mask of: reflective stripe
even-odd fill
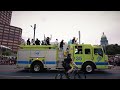
[[[24,60],[20,60],[16,62],[18,63],[16,64],[30,64],[33,63],[27,60],[26,62],[26,60],[22,61]],[[44,64],[56,64],[56,61],[45,61]]]
[[[82,65],[83,62],[75,62],[76,65]]]
[[[17,64],[29,64],[29,61],[17,61]]]
[[[31,64],[32,62],[27,61],[29,60],[25,61],[27,60],[22,61],[24,60],[20,60],[16,62],[18,63],[16,64]],[[95,62],[96,65],[108,65],[108,62]],[[44,64],[56,64],[56,61],[45,61]],[[76,65],[82,65],[83,62],[75,62]]]
[[[108,65],[108,62],[95,62],[96,65]],[[83,62],[75,62],[76,65],[82,65]]]
[[[95,62],[96,65],[108,65],[108,62]]]
[[[56,61],[45,61],[44,64],[56,64]]]

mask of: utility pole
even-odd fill
[[[79,45],[80,43],[80,31],[78,32],[79,34]]]
[[[34,24],[34,44],[35,42],[35,34],[36,24]]]
[[[32,26],[31,24],[31,26],[33,29],[34,31],[34,37],[33,35],[34,42],[35,44],[35,36],[36,24],[34,24],[34,29]]]

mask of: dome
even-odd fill
[[[107,45],[108,45],[108,41],[106,36],[103,31],[103,36],[102,34],[100,42],[102,46]]]
[[[105,35],[103,31],[103,35],[101,36],[101,40],[103,38],[107,39],[106,35]]]

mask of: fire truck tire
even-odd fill
[[[94,64],[90,63],[85,63],[82,68],[82,70],[86,73],[93,73],[95,68],[94,69]]]
[[[32,64],[30,70],[30,71],[35,73],[40,72],[43,70],[43,64],[39,62],[35,62],[33,63]]]

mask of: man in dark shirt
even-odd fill
[[[30,39],[28,37],[27,44],[28,45],[30,45]]]
[[[40,45],[40,40],[38,40],[38,37],[35,42],[36,45]]]
[[[72,42],[72,44],[75,44],[75,37],[73,37]]]
[[[70,65],[73,65],[77,67],[77,66],[74,62],[71,57],[71,54],[68,54],[66,59],[64,59],[65,64],[64,68],[67,73],[68,74],[72,72],[73,71],[73,67]]]
[[[63,50],[64,41],[63,39],[60,43],[60,50]]]

